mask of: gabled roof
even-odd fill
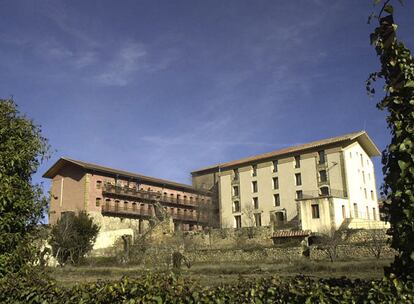
[[[323,147],[337,144],[340,145],[345,145],[350,144],[355,141],[358,141],[370,157],[377,156],[381,154],[378,148],[365,131],[360,131],[336,137],[325,139],[291,147],[285,148],[262,154],[240,159],[203,168],[192,172],[194,174],[205,171],[215,171],[219,169],[233,167],[274,158],[277,157],[286,156],[290,154],[302,152],[306,150],[310,150]]]
[[[189,185],[162,179],[146,176],[130,172],[112,168],[90,163],[72,159],[65,157],[61,157],[58,161],[47,170],[43,175],[44,178],[52,178],[57,175],[62,168],[67,165],[74,165],[89,171],[93,171],[106,174],[113,175],[118,175],[119,177],[132,178],[137,180],[155,185],[166,186],[171,187],[177,189],[181,189],[192,192],[206,192],[204,191],[200,191],[196,189]]]

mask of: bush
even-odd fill
[[[52,227],[51,234],[51,239],[50,243],[52,247],[53,254],[57,259],[60,265],[64,265],[68,260],[73,264],[78,264],[85,254],[91,250],[96,239],[99,229],[97,225],[93,223],[93,219],[85,212],[83,211],[76,215],[73,213],[67,213]]]
[[[111,282],[99,281],[95,283],[80,284],[70,288],[59,287],[55,282],[46,280],[37,276],[19,278],[15,277],[0,281],[0,302],[5,303],[414,303],[414,283],[405,283],[395,280],[366,281],[358,280],[353,281],[345,278],[337,279],[323,279],[317,280],[302,276],[282,279],[273,277],[258,279],[240,280],[233,284],[222,285],[215,287],[202,287],[190,280],[186,280],[179,276],[162,274],[156,275],[148,274],[141,277],[132,279],[124,277],[120,280]]]

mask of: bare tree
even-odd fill
[[[319,245],[315,248],[322,251],[327,255],[331,262],[334,262],[338,257],[338,248],[342,243],[343,245],[342,233],[341,231],[337,231],[334,229],[326,229],[321,232],[321,236],[317,237],[316,243]]]
[[[384,229],[370,229],[364,231],[364,245],[368,250],[376,259],[377,260],[379,260],[386,246],[387,242],[387,237],[386,233]]]
[[[253,238],[255,234],[256,227],[255,210],[252,205],[248,204],[243,210],[244,219],[244,223],[246,227],[248,236],[249,238]]]

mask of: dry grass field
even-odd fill
[[[326,261],[315,261],[299,260],[294,263],[287,261],[277,261],[265,264],[260,262],[254,263],[221,263],[207,264],[197,263],[192,265],[190,269],[183,267],[182,274],[186,277],[199,282],[203,285],[208,286],[212,286],[223,283],[230,283],[241,278],[274,276],[289,277],[299,275],[303,275],[323,278],[332,277],[341,277],[345,276],[352,279],[377,279],[382,277],[383,273],[383,267],[391,263],[391,259],[382,259],[378,261],[374,259],[359,259],[361,260],[343,261],[337,261],[333,263]],[[169,271],[169,269],[156,267],[148,269],[138,265],[104,265],[105,263],[89,262],[89,265],[73,267],[71,266],[52,268],[47,269],[50,275],[63,285],[68,286],[78,283],[85,282],[90,282],[100,280],[113,280],[118,279],[124,276],[133,277],[140,275],[147,272],[160,272]]]

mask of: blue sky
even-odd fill
[[[369,73],[380,67],[368,37],[372,27],[367,24],[367,17],[373,9],[371,0],[335,1],[328,0],[278,1],[69,1],[34,1],[0,0],[0,97],[12,95],[22,111],[41,125],[44,135],[56,151],[51,159],[41,167],[34,180],[39,183],[41,174],[62,155],[153,176],[191,184],[190,171],[206,166],[302,143],[365,129],[382,150],[390,139],[385,120],[385,114],[374,107],[379,95],[374,100],[367,98],[364,82]],[[414,49],[414,1],[407,1],[403,9],[396,3],[396,18],[400,26],[399,35],[410,49]],[[377,184],[381,184],[380,159],[376,158]]]

